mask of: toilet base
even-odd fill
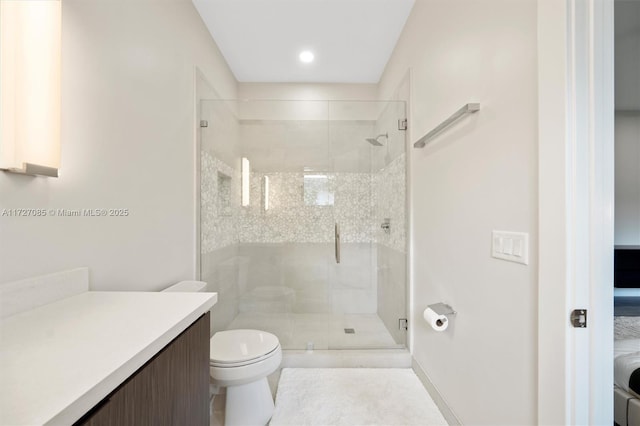
[[[274,409],[274,403],[268,383],[267,378],[263,378],[251,383],[235,386],[227,386],[225,413],[225,426],[265,426],[273,415]]]

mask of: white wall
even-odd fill
[[[633,112],[617,112],[615,119],[615,245],[631,245],[640,246],[640,110]]]
[[[117,208],[130,209],[127,217],[90,217],[0,218],[0,283],[78,266],[89,266],[92,287],[98,290],[148,290],[159,289],[181,279],[193,278],[196,260],[195,211],[194,76],[197,65],[223,98],[236,97],[236,82],[196,11],[189,0],[64,0],[63,5],[62,161],[59,179],[36,178],[0,173],[0,208],[42,208],[46,209]]]
[[[615,245],[640,245],[640,0],[616,0],[615,5],[615,101],[616,105],[615,134]]]
[[[467,102],[481,102],[482,108],[478,114],[466,118],[428,147],[420,150],[410,148],[412,240],[412,351],[415,358],[463,424],[536,424],[536,345],[537,303],[536,299],[537,241],[537,123],[536,0],[433,0],[417,2],[380,82],[380,98],[390,98],[409,67],[412,75],[410,130],[412,143]],[[530,261],[528,266],[490,258],[492,229],[529,232],[530,236]],[[435,333],[420,317],[427,305],[440,301],[449,302],[458,313],[445,333]]]

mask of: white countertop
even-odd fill
[[[0,322],[0,425],[71,424],[79,419],[216,303],[217,293],[133,292],[87,292],[9,317]]]

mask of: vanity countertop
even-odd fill
[[[216,303],[217,293],[136,292],[86,292],[0,320],[0,425],[72,424],[83,416]]]

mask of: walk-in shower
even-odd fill
[[[209,125],[199,128],[200,158],[200,278],[209,284],[209,291],[218,291],[218,302],[212,311],[214,331],[241,328],[257,328],[276,334],[284,349],[331,349],[400,348],[406,345],[406,257],[405,130],[399,130],[398,121],[405,118],[405,102],[331,101],[241,101],[205,100],[200,103],[200,118]],[[385,232],[380,225],[386,220],[394,225]]]

